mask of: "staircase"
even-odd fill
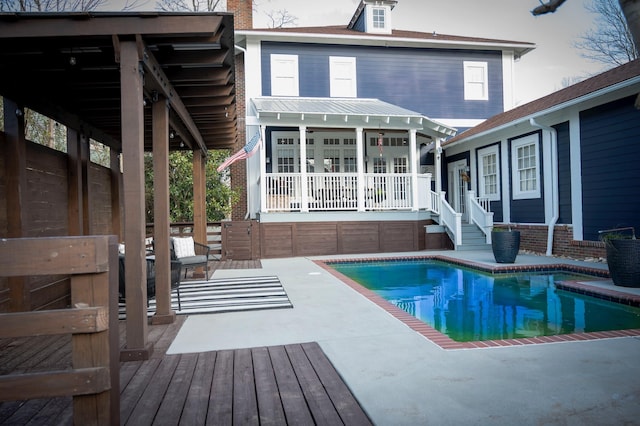
[[[462,244],[454,249],[462,251],[471,250],[491,250],[491,244],[486,244],[486,237],[482,231],[474,224],[468,224],[462,223]]]

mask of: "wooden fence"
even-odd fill
[[[32,373],[18,373],[0,376],[0,401],[9,401],[66,396],[73,396],[74,424],[119,425],[119,371],[117,269],[117,240],[115,236],[89,236],[85,237],[67,237],[0,239],[0,275],[9,277],[10,284],[19,285],[25,275],[70,274],[72,308],[0,314],[0,338],[8,338],[68,334],[72,334],[72,369]]]

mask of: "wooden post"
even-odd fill
[[[6,145],[5,150],[6,155],[5,160],[7,234],[7,238],[19,238],[23,236],[23,230],[26,225],[26,217],[27,175],[26,171],[27,167],[24,113],[24,108],[11,100],[4,97],[4,128]],[[9,308],[11,312],[27,311],[31,309],[30,293],[24,276],[13,276],[8,278],[9,294],[10,299]]]
[[[125,248],[126,322],[126,347],[121,354],[121,360],[137,360],[149,358],[154,346],[147,341],[147,302],[145,249],[144,178],[144,151],[143,140],[144,134],[143,79],[137,46],[134,41],[120,41],[122,136],[124,175],[123,177],[125,220],[124,232]]]
[[[152,319],[152,324],[167,324],[175,321],[175,313],[172,309],[171,302],[171,282],[169,240],[169,138],[168,129],[169,125],[168,102],[163,96],[157,101],[153,103],[152,112],[154,195],[154,247],[155,259],[156,311]]]
[[[74,128],[67,128],[67,145],[68,167],[68,217],[69,235],[83,235],[83,231],[84,227],[82,209],[84,204],[83,199],[82,178],[83,174],[82,171],[81,150],[79,137],[79,133]]]
[[[194,240],[203,244],[208,245],[206,227],[207,227],[206,208],[206,175],[205,171],[206,161],[206,157],[201,150],[194,150],[193,155],[193,174],[194,196],[194,228],[193,232]],[[203,268],[200,267],[193,273],[203,277]]]
[[[112,233],[113,234],[118,236],[118,242],[123,241],[123,237],[121,217],[121,202],[122,176],[120,170],[120,154],[111,149],[110,154],[111,184],[111,211]]]

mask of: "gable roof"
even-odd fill
[[[472,138],[480,136],[514,124],[521,121],[527,121],[535,115],[539,115],[566,107],[589,96],[597,96],[601,91],[606,92],[613,89],[616,85],[628,82],[640,82],[640,58],[605,72],[573,85],[490,118],[478,125],[465,131],[443,143],[443,147],[464,142]]]
[[[236,36],[257,36],[261,38],[277,40],[285,39],[289,41],[294,37],[304,41],[330,40],[335,43],[366,45],[397,46],[418,45],[424,47],[455,48],[495,48],[513,50],[518,58],[536,48],[535,43],[516,41],[452,35],[393,29],[391,34],[367,33],[348,28],[345,24],[335,26],[303,27],[252,29],[240,30],[236,31]]]

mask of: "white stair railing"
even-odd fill
[[[474,191],[468,191],[467,204],[467,210],[469,218],[469,222],[476,224],[485,235],[487,245],[491,243],[491,232],[493,225],[493,212],[488,212],[486,207],[488,207],[488,199],[483,199],[481,200],[476,197]],[[484,206],[479,203],[484,200]]]
[[[445,198],[446,192],[440,192],[440,215],[441,225],[445,226],[449,231],[455,247],[462,245],[462,213],[455,212],[455,211],[448,203]]]

